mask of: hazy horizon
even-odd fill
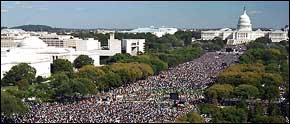
[[[62,27],[54,27],[49,25],[37,24],[27,24],[30,25],[38,25],[49,26],[53,28],[57,28],[68,29],[79,29],[88,30],[103,29],[109,29],[107,30],[112,29],[112,30],[114,29],[118,29],[116,30],[121,29],[136,29],[134,28],[104,28],[100,27],[92,28],[78,28]],[[181,28],[177,27],[175,28],[182,29],[216,29],[227,28],[236,29],[236,27],[228,27],[212,28]],[[272,29],[280,29],[285,27],[286,25],[276,28],[270,27],[255,27],[252,29],[259,29],[263,28]],[[25,25],[20,25],[8,27],[4,25],[5,26],[0,26],[3,27],[11,28],[14,27],[23,26]],[[145,27],[139,27],[142,28],[147,28]],[[169,28],[173,28],[171,27],[166,27]],[[147,27],[149,27],[148,25]],[[159,28],[158,26],[157,28]]]
[[[87,29],[95,29],[99,28],[110,29],[131,29],[141,27],[147,27],[152,26],[159,27],[163,26],[180,28],[195,29],[204,29],[223,28],[227,27],[232,28],[236,28],[239,17],[242,13],[243,8],[245,5],[247,9],[247,13],[250,17],[253,28],[277,28],[279,29],[289,24],[289,1],[281,1],[277,2],[271,1],[262,1],[256,2],[250,1],[220,2],[204,1],[206,2],[196,1],[185,1],[181,2],[175,1],[128,1],[108,1],[110,2],[98,1],[83,2],[77,1],[66,2],[54,1],[7,1],[1,1],[1,26],[12,27],[31,24],[34,25],[45,25],[53,27],[62,28]]]

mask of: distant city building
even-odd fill
[[[69,47],[65,45],[67,45],[69,44],[65,42],[67,42],[72,41],[68,39],[73,39],[73,36],[67,35],[57,35],[56,33],[52,33],[50,34],[41,35],[39,38],[43,40],[48,46],[53,46],[61,48],[65,47]],[[75,47],[75,41],[74,44],[72,47]]]
[[[137,55],[138,52],[140,52],[144,53],[145,45],[145,39],[122,39],[122,51],[125,51],[123,52],[128,53],[132,55]]]
[[[2,29],[1,32],[1,47],[6,47],[10,48],[12,47],[16,47],[19,42],[20,42],[25,38],[30,36],[31,35],[27,32],[21,29]]]
[[[40,32],[27,32],[21,29],[4,29],[2,30],[1,31],[1,47],[6,48],[18,47],[17,46],[18,44],[26,38],[31,36],[35,36],[38,37],[44,41],[48,46],[52,46],[62,48],[76,48],[76,41],[82,39],[76,38],[72,37],[74,36],[68,35],[57,35],[56,33]]]
[[[115,32],[111,30],[97,30],[97,33],[104,34]]]
[[[97,49],[101,49],[101,44],[98,40],[94,40],[94,38],[89,38],[86,40],[77,40],[75,46],[76,46],[76,50],[79,51],[85,51]]]
[[[29,36],[31,35],[27,32],[21,29],[2,29],[1,32],[1,39],[22,39],[28,36]]]
[[[136,33],[134,34],[139,33],[151,33],[157,36],[157,37],[161,37],[166,34],[173,34],[179,30],[176,28],[167,28],[163,27],[159,28],[156,28],[152,26],[148,28],[140,28],[134,29],[130,31],[120,31],[123,33]]]
[[[215,37],[219,37],[223,39],[223,40],[227,40],[227,44],[231,45],[235,45],[240,44],[247,43],[256,39],[260,37],[267,37],[271,39],[273,43],[274,42],[279,42],[283,40],[287,40],[289,39],[287,34],[289,29],[289,25],[288,28],[288,30],[286,26],[284,31],[280,30],[270,31],[262,31],[259,29],[255,31],[252,31],[252,25],[249,17],[246,12],[246,11],[245,7],[243,13],[240,17],[238,22],[237,29],[233,31],[233,30],[229,28],[225,28],[220,30],[216,30],[202,31],[201,34],[201,39],[204,40],[210,40],[214,38]]]

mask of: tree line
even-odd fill
[[[163,52],[167,50],[171,50],[175,48],[192,45],[191,44],[192,42],[192,38],[200,39],[201,35],[201,33],[197,31],[177,31],[175,34],[171,35],[172,34],[167,34],[159,38],[153,34],[151,33],[135,33],[137,34],[129,33],[125,33],[115,32],[115,38],[120,40],[125,39],[145,39],[145,51],[148,52]],[[93,38],[98,40],[101,42],[102,46],[106,46],[108,45],[107,40],[109,39],[109,35],[108,33],[104,34],[96,32],[82,31],[78,32],[76,32],[72,33],[73,36],[78,37],[83,39],[88,38]]]

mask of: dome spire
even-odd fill
[[[251,31],[252,30],[251,23],[250,19],[246,12],[246,7],[244,6],[243,10],[243,14],[240,16],[238,24],[238,28],[236,29],[246,31]]]
[[[244,5],[243,12],[245,15],[246,13],[246,7]]]

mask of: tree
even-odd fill
[[[214,85],[207,89],[206,94],[208,99],[209,98],[213,100],[217,100],[216,99],[220,100],[225,98],[229,98],[231,96],[234,89],[233,86],[232,86],[229,84],[214,84]]]
[[[184,116],[177,119],[177,122],[194,123],[205,123],[205,119],[198,114],[199,113],[194,112],[190,112],[188,113]]]
[[[122,85],[122,81],[121,77],[117,74],[112,72],[108,72],[110,73],[107,73],[99,78],[98,82],[96,84],[99,90],[102,91],[107,90],[112,87],[117,87],[121,85]]]
[[[92,94],[96,93],[97,87],[92,81],[86,78],[76,78],[76,82],[77,81],[85,86],[86,92],[79,92],[83,95]]]
[[[263,87],[261,88],[262,94],[262,98],[270,100],[272,100],[279,97],[280,92],[279,87],[282,82],[282,77],[280,75],[276,74],[269,73],[265,73],[264,72],[263,77],[261,81],[263,83]]]
[[[188,46],[185,48],[178,48],[173,50],[169,50],[164,53],[160,53],[154,54],[157,56],[163,61],[167,63],[168,63],[169,66],[172,67],[184,62],[190,61],[198,57],[203,53],[202,49],[198,47],[194,47]]]
[[[244,99],[246,99],[256,97],[258,96],[259,92],[258,88],[252,85],[243,84],[241,85],[240,85],[234,89],[234,94]]]
[[[148,64],[140,63],[136,66],[138,66],[142,72],[142,76],[144,79],[148,77],[148,76],[152,76],[154,73],[153,68]]]
[[[97,33],[96,36],[97,39],[101,42],[102,46],[107,46],[108,44],[108,42],[107,42],[109,38],[109,34],[108,33],[104,34],[101,33]]]
[[[218,82],[223,83],[231,84],[235,86],[237,86],[241,84],[250,84],[256,86],[256,87],[261,86],[261,83],[262,75],[265,71],[264,70],[264,66],[261,64],[237,64],[232,66],[231,66],[227,69],[219,74],[218,77]]]
[[[148,64],[153,68],[154,74],[158,74],[159,72],[168,68],[168,64],[161,60],[156,56],[150,55],[140,55],[136,60],[137,62],[142,63]]]
[[[160,45],[160,41],[158,37],[150,33],[146,33],[145,35],[145,39],[146,43],[145,41],[145,47],[146,49],[144,50],[149,51],[158,51],[158,47],[159,49],[158,45]]]
[[[286,82],[289,82],[289,62],[285,62],[283,63],[282,64],[280,68],[281,70],[282,75],[281,73],[281,75]]]
[[[80,68],[84,66],[85,65],[93,65],[94,64],[94,60],[88,56],[86,55],[81,55],[77,57],[74,61],[74,67],[79,69]]]
[[[138,79],[141,79],[142,77],[142,72],[136,63],[115,63],[111,65],[112,70],[118,74],[119,74],[122,79],[123,83],[126,83],[130,81],[134,81]]]
[[[14,85],[19,81],[23,79],[27,80],[30,83],[32,83],[35,78],[36,73],[36,69],[32,67],[26,63],[21,63],[19,64],[14,66],[6,73],[4,75],[3,79],[1,81],[1,86]]]
[[[105,73],[103,70],[92,65],[86,65],[82,67],[82,69],[81,67],[77,73],[78,77],[82,78],[86,78],[90,79],[94,82],[96,82],[100,76],[104,75]]]
[[[200,113],[205,114],[212,115],[218,111],[219,111],[219,109],[216,105],[212,104],[205,103],[200,105],[199,106]]]
[[[279,49],[275,49],[271,48],[269,49],[265,49],[263,56],[263,59],[267,65],[268,64],[275,62],[275,63],[281,61],[279,60],[283,60],[283,57],[280,50]]]
[[[8,89],[4,91],[11,95],[21,99],[23,98],[27,98],[27,92],[23,90],[19,90],[17,86],[12,88],[6,88]]]
[[[262,37],[258,38],[253,42],[263,43],[267,44],[265,43],[271,43],[272,42],[271,39],[270,39],[266,37]]]
[[[257,119],[262,116],[264,115],[264,109],[262,108],[264,108],[261,103],[254,103],[253,107],[250,108],[248,116],[249,117],[249,121],[252,122],[257,122]]]
[[[52,89],[50,83],[39,83],[38,85],[37,83],[34,89],[30,91],[31,90],[27,90],[29,91],[30,96],[34,96],[43,102],[47,102],[54,101],[55,98],[52,96],[56,93],[54,93],[54,89]]]
[[[65,97],[70,97],[74,95],[73,92],[74,94],[74,89],[72,87],[73,84],[74,86],[75,82],[70,82],[70,80],[68,81],[63,81],[59,84],[61,85],[56,86],[55,91],[54,97],[57,99],[61,99]]]
[[[183,44],[181,40],[175,37],[174,35],[167,34],[163,36],[160,38],[160,43],[168,43],[170,47],[169,48],[182,46],[182,44]]]
[[[280,86],[282,84],[283,80],[283,79],[279,74],[271,73],[263,73],[262,78],[262,80],[263,84],[268,85]]]
[[[174,35],[179,39],[183,40],[185,45],[190,45],[191,44],[194,33],[195,32],[187,31],[177,31],[177,33],[176,31]]]
[[[62,99],[63,98],[69,97],[73,97],[78,95],[83,96],[90,94],[92,94],[96,92],[96,86],[95,84],[91,82],[91,80],[84,78],[78,78],[74,79],[64,80],[58,85],[57,85],[55,89],[55,93],[54,96],[55,96]]]
[[[280,116],[258,116],[258,118],[257,116],[253,122],[256,123],[285,123],[285,121],[284,117]]]
[[[287,58],[287,53],[283,52],[284,51],[276,48],[254,48],[246,51],[240,58],[240,63],[248,64],[252,63],[256,63],[260,61],[263,63],[261,64],[265,64],[265,65],[273,63],[279,63],[283,60],[286,60]]]
[[[1,31],[3,29],[7,29],[9,27],[2,27],[1,25]]]
[[[20,99],[15,97],[16,96],[13,96],[6,92],[2,92],[1,90],[1,113],[4,113],[4,115],[9,116],[13,114],[13,113],[17,113],[20,114],[24,113],[28,110],[26,106],[22,103]]]
[[[50,85],[51,83],[52,88],[56,88],[62,84],[62,82],[69,82],[69,78],[66,74],[65,72],[58,72],[56,73],[51,76],[51,80]]]
[[[46,80],[46,79],[41,76],[37,76],[35,80],[36,83],[40,83]]]
[[[247,121],[247,114],[245,110],[243,109],[230,106],[229,107],[225,107],[221,109],[220,113],[214,114],[213,118],[213,122],[216,123],[228,122],[229,123],[246,123]]]
[[[223,49],[226,43],[227,42],[223,40],[219,37],[215,37],[214,39],[210,40],[203,40],[200,42],[198,42],[203,49],[207,51],[217,51],[222,49],[222,47]]]
[[[105,66],[101,66],[100,69],[104,71],[105,73],[109,73],[112,72],[111,66],[109,65],[103,65]]]
[[[226,42],[222,40],[223,39],[219,37],[215,37],[212,42],[213,42],[219,46],[217,47],[223,48],[224,47]]]
[[[268,110],[267,110],[269,114],[269,115],[274,116],[282,115],[281,114],[281,113],[280,109],[278,105],[274,103],[270,103],[268,107]]]
[[[130,54],[126,53],[118,53],[113,56],[109,57],[108,62],[109,63],[114,63],[127,60],[131,59],[132,57]]]
[[[187,115],[188,119],[187,120],[191,123],[205,123],[205,119],[198,114],[199,113],[193,112],[195,113],[190,113]]]
[[[40,83],[46,80],[41,76],[37,76],[35,82]]]
[[[265,67],[265,69],[266,71],[272,73],[279,73],[280,71],[279,65],[276,63],[272,63],[268,65]]]
[[[79,94],[83,96],[86,95],[91,94],[96,92],[96,85],[89,80],[90,79],[82,78],[78,78],[70,80],[70,84],[71,82],[70,86],[73,90],[73,92],[72,90],[73,94]]]
[[[284,117],[282,116],[269,116],[266,122],[264,123],[285,123],[286,122]]]
[[[23,80],[18,81],[16,85],[18,86],[18,89],[23,90],[24,91],[25,89],[26,91],[29,86],[29,84],[27,80],[25,79],[21,79]]]
[[[65,59],[58,59],[54,60],[51,66],[51,72],[54,73],[63,71],[64,72],[69,72],[67,73],[72,72],[73,72],[73,64],[69,61]]]

